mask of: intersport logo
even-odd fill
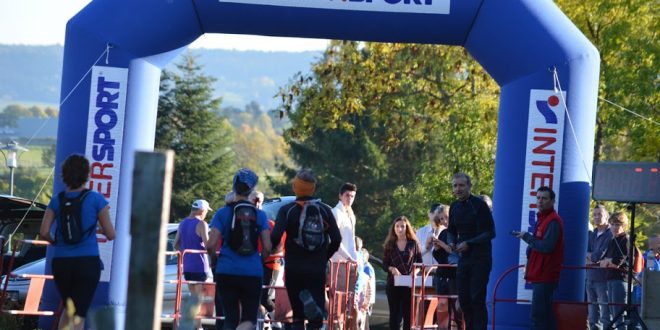
[[[288,7],[327,9],[361,11],[384,12],[413,13],[436,14],[450,14],[450,0],[217,0],[221,3],[229,3],[253,5],[262,5]]]

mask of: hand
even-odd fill
[[[518,238],[521,239],[523,238],[526,232],[523,232],[516,231],[512,232],[513,235]]]
[[[456,251],[460,253],[465,252],[469,250],[469,246],[466,242],[462,242],[456,247]]]
[[[589,264],[593,263],[591,259],[591,253],[588,252],[586,256],[586,263]]]
[[[435,239],[432,237],[428,237],[425,244],[426,246],[427,251],[431,246],[431,244],[433,244]]]
[[[401,275],[401,274],[396,267],[390,266],[389,269],[390,273],[395,276],[397,276]]]
[[[605,268],[614,266],[611,262],[611,258],[605,258],[599,262],[599,266]]]

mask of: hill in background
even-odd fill
[[[241,51],[210,49],[193,49],[189,50],[196,56],[199,64],[203,65],[205,73],[218,79],[214,85],[216,96],[223,98],[222,107],[234,107],[242,109],[253,100],[265,110],[274,108],[280,103],[273,97],[280,87],[286,84],[295,73],[308,71],[311,63],[317,58],[321,56],[321,52],[277,52]],[[59,45],[46,46],[0,45],[0,104],[0,108],[12,103],[46,104],[55,105],[59,103],[60,87],[63,57],[63,47]],[[171,69],[180,59],[176,58],[165,69]]]

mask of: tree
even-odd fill
[[[595,1],[559,0],[558,4],[562,9],[599,50],[601,58],[599,97],[594,153],[594,161],[643,161],[660,162],[660,129],[658,111],[660,97],[658,80],[660,48],[657,38],[660,25],[658,18],[657,2],[642,0],[603,0]],[[647,204],[638,206],[636,222],[640,236],[638,243],[642,243],[646,236],[660,231],[660,206]],[[618,104],[652,120],[642,119],[606,101]],[[618,204],[614,208],[623,210],[626,205]]]
[[[232,128],[228,122],[217,114],[221,100],[213,97],[212,83],[214,79],[202,73],[202,68],[195,63],[195,59],[190,53],[183,57],[182,62],[176,65],[177,72],[164,71],[161,78],[156,135],[156,148],[175,150],[175,174],[173,178],[171,209],[171,218],[178,220],[188,215],[192,201],[199,198],[207,199],[213,205],[224,205],[224,196],[231,188],[231,179],[236,166],[231,148],[232,144]]]
[[[333,41],[320,60],[312,65],[312,75],[296,75],[289,86],[280,93],[283,102],[281,112],[287,114],[293,126],[285,131],[285,139],[290,146],[293,160],[300,166],[314,169],[320,181],[319,194],[327,202],[335,203],[338,186],[346,180],[359,185],[355,208],[358,218],[358,232],[370,248],[379,248],[389,224],[396,215],[405,214],[418,226],[427,222],[426,213],[430,202],[451,202],[450,180],[452,172],[465,171],[475,176],[475,185],[487,191],[492,189],[498,87],[464,50],[456,47]],[[288,182],[279,182],[280,193],[290,193]],[[294,171],[288,169],[289,178]]]

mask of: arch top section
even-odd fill
[[[320,0],[305,1],[295,0],[194,0],[204,33],[223,33],[352,40],[387,42],[422,43],[457,45],[463,45],[483,0],[346,0],[342,1]]]

